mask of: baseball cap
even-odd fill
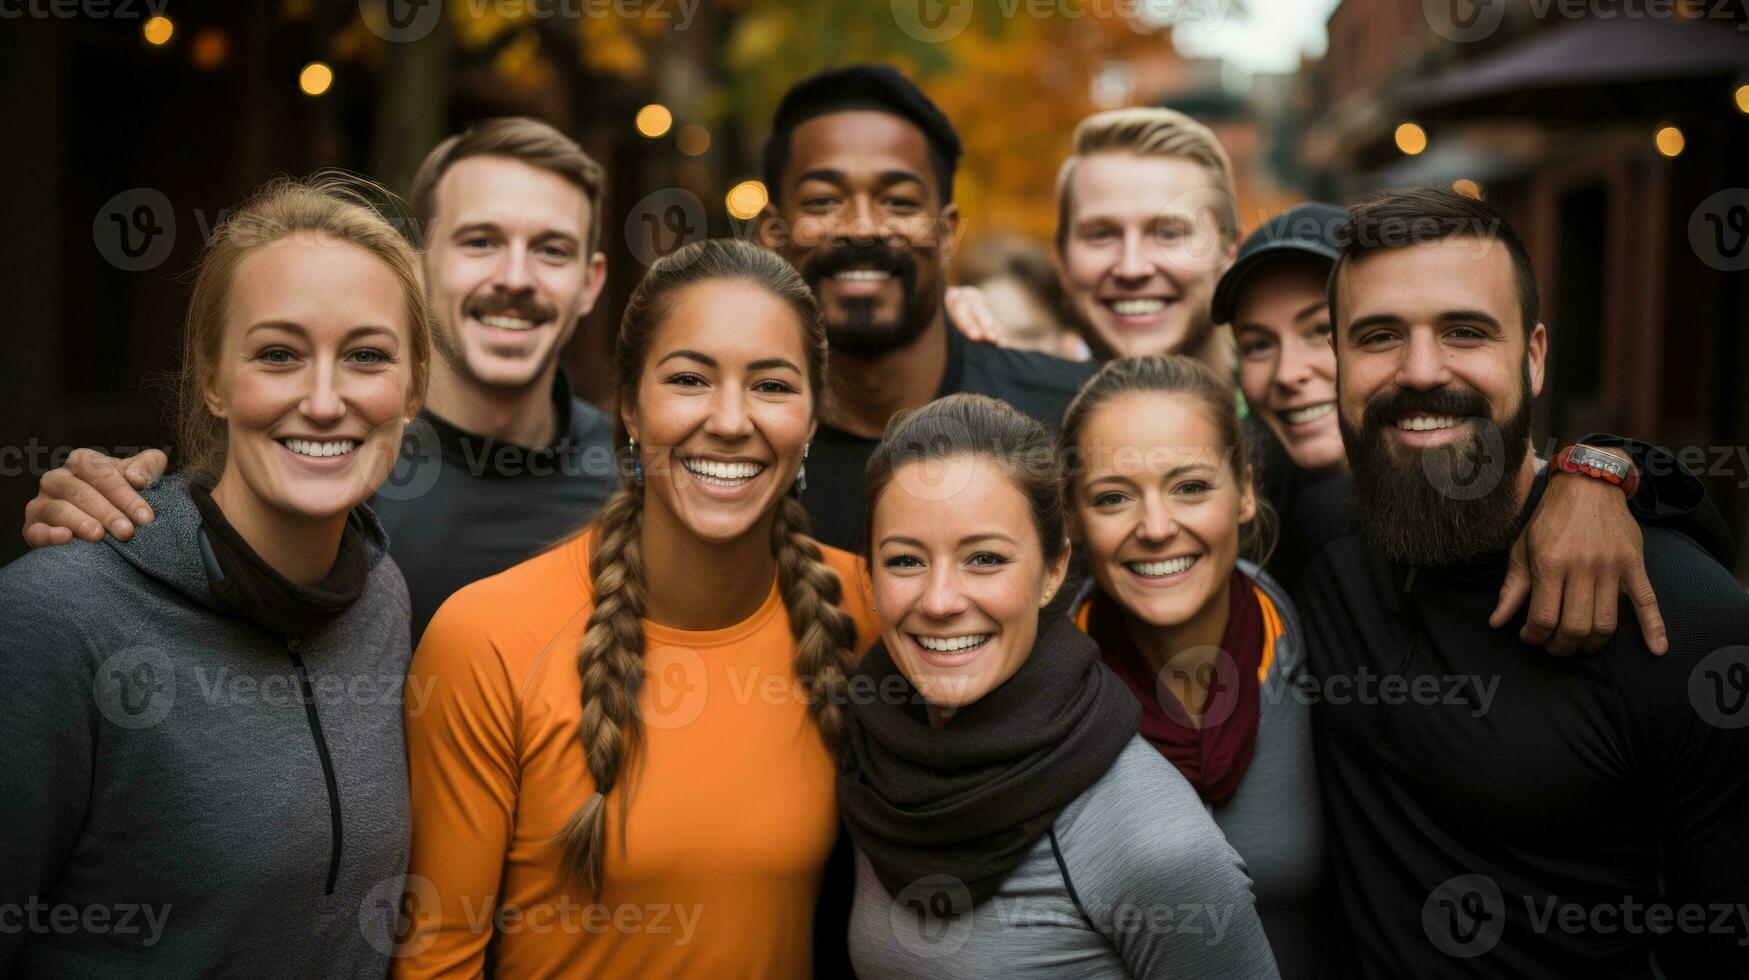
[[[1260,267],[1276,258],[1287,255],[1309,255],[1335,262],[1340,252],[1336,233],[1349,219],[1345,208],[1322,202],[1311,202],[1298,205],[1273,217],[1254,230],[1242,243],[1234,262],[1219,280],[1212,298],[1212,317],[1217,324],[1231,322],[1238,292],[1245,279]]]

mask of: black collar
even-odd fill
[[[964,367],[970,342],[943,313],[947,337],[947,359],[941,383],[931,400],[938,399],[963,390]],[[871,445],[878,443],[879,439],[856,435],[822,420],[819,424],[816,438],[839,442],[861,442]]]
[[[561,367],[555,374],[552,390],[556,427],[555,441],[545,446],[525,447],[489,436],[467,432],[428,409],[422,409],[420,414],[432,427],[441,450],[448,460],[461,463],[488,476],[504,474],[520,476],[533,472],[555,471],[556,456],[577,443],[572,406],[572,389],[565,372]]]

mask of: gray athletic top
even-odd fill
[[[1234,796],[1213,810],[1214,820],[1243,860],[1253,882],[1256,906],[1284,980],[1300,980],[1317,976],[1328,944],[1326,927],[1319,923],[1328,876],[1325,828],[1311,733],[1311,708],[1305,692],[1298,689],[1306,670],[1303,632],[1291,600],[1273,579],[1249,562],[1240,561],[1240,570],[1268,595],[1283,619],[1284,629],[1262,689],[1257,749]]]
[[[1139,736],[1134,737],[1104,776],[1061,811],[1050,831],[992,895],[964,914],[946,913],[959,882],[946,875],[924,877],[893,897],[884,887],[865,855],[857,853],[857,881],[850,928],[851,957],[859,978],[881,978],[1064,977],[1087,978],[1163,977],[1274,978],[1279,975],[1256,912],[1244,866],[1182,774]]]
[[[0,799],[0,914],[0,977],[240,977],[254,980],[384,977],[391,958],[411,842],[402,703],[409,657],[407,591],[375,517],[362,507],[353,518],[365,536],[370,570],[362,596],[333,620],[302,635],[279,635],[234,614],[213,594],[200,543],[202,520],[181,476],[171,476],[143,492],[158,517],[127,541],[78,542],[29,552],[0,572],[0,769],[8,781]]]

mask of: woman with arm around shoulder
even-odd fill
[[[895,418],[869,464],[866,531],[873,597],[883,637],[856,670],[839,792],[845,822],[858,849],[858,877],[851,932],[852,959],[862,977],[1276,977],[1243,867],[1185,779],[1137,734],[1137,702],[1072,622],[1040,613],[1065,579],[1068,557],[1060,465],[1046,430],[998,400],[958,394]]]
[[[408,855],[408,804],[400,696],[409,654],[407,592],[366,501],[392,470],[404,425],[422,399],[431,337],[410,246],[361,196],[337,180],[271,183],[229,216],[210,239],[194,280],[183,349],[180,439],[189,467],[143,490],[158,518],[134,536],[34,551],[0,571],[6,629],[0,643],[0,764],[10,784],[0,800],[0,908],[41,910],[19,928],[0,929],[0,975],[117,976],[381,977],[394,941],[377,902],[399,894]]]
[[[422,638],[407,683],[429,697],[407,714],[414,825],[408,931],[398,951],[397,976],[479,975],[490,953],[499,976],[801,977],[810,974],[814,903],[836,834],[833,748],[841,737],[845,677],[872,624],[859,590],[847,610],[842,578],[856,574],[852,557],[813,543],[797,493],[824,383],[825,337],[812,296],[798,273],[776,254],[744,242],[709,240],[685,247],[655,263],[628,303],[614,349],[622,436],[629,452],[625,484],[583,533],[516,567],[466,587],[445,603]]]
[[[1327,882],[1323,819],[1312,742],[1309,704],[1294,691],[1306,672],[1302,638],[1293,606],[1280,586],[1241,554],[1265,555],[1271,511],[1256,495],[1230,388],[1197,361],[1172,355],[1113,361],[1092,378],[1068,409],[1058,441],[1069,464],[1067,491],[1071,536],[1080,544],[1091,573],[1087,599],[1077,604],[1076,620],[1099,645],[1103,658],[1142,704],[1141,734],[1184,775],[1244,861],[1253,882],[1258,910],[1284,978],[1315,977],[1323,967],[1327,930],[1318,922],[1319,894]]]

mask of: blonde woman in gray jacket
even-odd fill
[[[185,335],[180,435],[187,470],[144,491],[158,518],[132,537],[37,550],[0,570],[0,674],[0,765],[10,784],[0,806],[0,907],[25,910],[18,927],[0,930],[0,975],[82,976],[201,975],[264,977],[383,976],[403,891],[409,834],[401,697],[409,655],[407,592],[380,525],[363,504],[392,471],[404,424],[423,396],[431,338],[411,247],[363,198],[339,181],[274,182],[229,217],[210,241],[194,282]]]

